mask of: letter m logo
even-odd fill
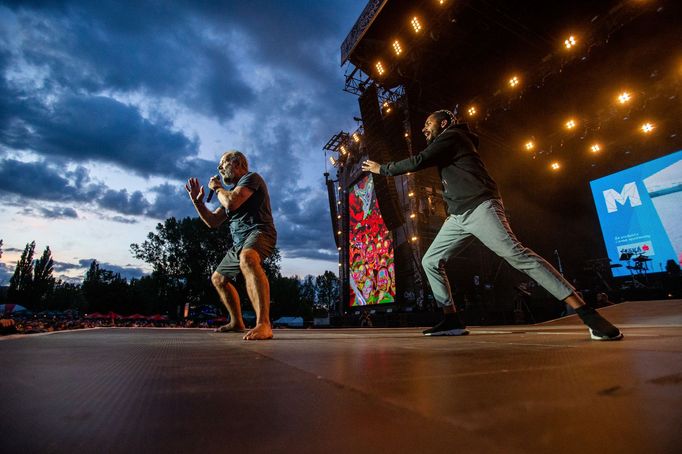
[[[613,189],[604,190],[603,193],[608,213],[616,212],[618,208],[616,203],[618,203],[624,206],[628,198],[630,201],[630,206],[633,207],[642,205],[641,199],[636,186],[635,182],[631,182],[624,185],[622,190],[620,193]]]

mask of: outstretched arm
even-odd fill
[[[204,203],[204,189],[196,178],[190,178],[185,186],[189,196],[199,216],[206,225],[210,228],[217,228],[228,218],[221,206],[214,211],[209,210]]]

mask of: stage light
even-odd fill
[[[345,146],[346,145],[341,145],[340,150],[343,155],[346,155],[347,154],[347,150]]]
[[[343,265],[340,263],[337,265],[340,267]]]
[[[640,128],[643,133],[648,134],[652,132],[655,128],[655,126],[654,124],[650,122],[647,122],[643,124],[642,125]]]
[[[360,135],[359,137],[358,133],[353,133],[353,135],[352,136],[355,142],[358,143],[360,142]]]
[[[560,166],[559,162],[556,161],[552,163],[550,167],[551,167],[551,169],[555,171],[559,170],[561,166]]]
[[[590,149],[593,153],[597,153],[601,151],[601,145],[597,143],[595,143],[591,145]]]
[[[618,101],[620,104],[624,104],[628,103],[631,99],[632,97],[630,93],[626,92],[622,92],[618,97]]]
[[[477,110],[475,106],[471,106],[467,111],[469,116],[475,116],[477,112]]]
[[[412,197],[414,196],[414,192],[409,192],[408,195],[408,197]]]
[[[412,236],[411,239],[412,242],[417,242],[418,238],[417,236]]]
[[[410,216],[411,219],[413,219],[417,216],[416,215],[415,213],[411,213]]]
[[[341,215],[339,213],[337,216],[337,219],[341,219]]]
[[[564,42],[564,44],[567,50],[573,47],[578,43],[573,35],[570,35]]]
[[[341,251],[341,247],[338,247],[337,250],[340,251]]]
[[[533,141],[527,141],[525,145],[526,150],[528,150],[529,151],[534,149],[535,147],[535,145]]]
[[[408,138],[409,137],[409,133],[407,132],[405,132],[404,135],[405,138]]]
[[[340,190],[342,189],[340,185],[338,187],[338,191],[342,191]]]
[[[336,202],[338,203],[336,204],[339,204],[340,206],[341,202],[340,200]]]
[[[420,32],[422,28],[422,26],[418,18],[416,16],[412,18],[411,23],[412,26],[415,32],[416,33]]]
[[[336,234],[341,235],[342,232],[340,230],[336,232],[338,233]]]
[[[331,157],[330,155],[329,160],[332,166],[336,166],[337,164],[337,162],[332,155]]]
[[[393,43],[393,48],[396,55],[400,55],[402,52],[402,48],[398,40],[395,40]]]
[[[381,76],[382,75],[385,73],[385,70],[382,63],[379,60],[375,65],[377,73]]]
[[[574,119],[570,119],[566,121],[564,125],[566,129],[571,130],[575,128],[577,123],[576,122]]]
[[[510,78],[508,84],[509,82],[510,87],[515,88],[520,82],[518,76],[514,76]]]

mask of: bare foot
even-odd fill
[[[234,322],[231,322],[227,324],[220,327],[215,330],[215,332],[219,333],[234,332],[243,332],[245,331],[245,327],[244,323],[238,324]]]
[[[247,332],[243,339],[246,340],[263,340],[272,339],[273,335],[272,330],[270,324],[260,323],[255,326],[254,328]]]

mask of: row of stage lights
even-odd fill
[[[656,124],[651,121],[645,121],[639,125],[638,130],[641,134],[648,135],[652,134],[656,128]],[[616,96],[616,103],[622,106],[628,104],[633,99],[633,95],[627,91],[623,91]],[[567,118],[563,124],[564,129],[568,131],[575,130],[579,124],[575,118]],[[603,145],[597,141],[593,141],[588,145],[588,149],[591,153],[596,154],[604,151]],[[532,137],[526,141],[523,147],[528,153],[536,149],[538,145]],[[553,161],[550,165],[551,170],[557,171],[562,167],[558,161]],[[470,107],[468,114],[472,117],[476,112],[475,107]]]

